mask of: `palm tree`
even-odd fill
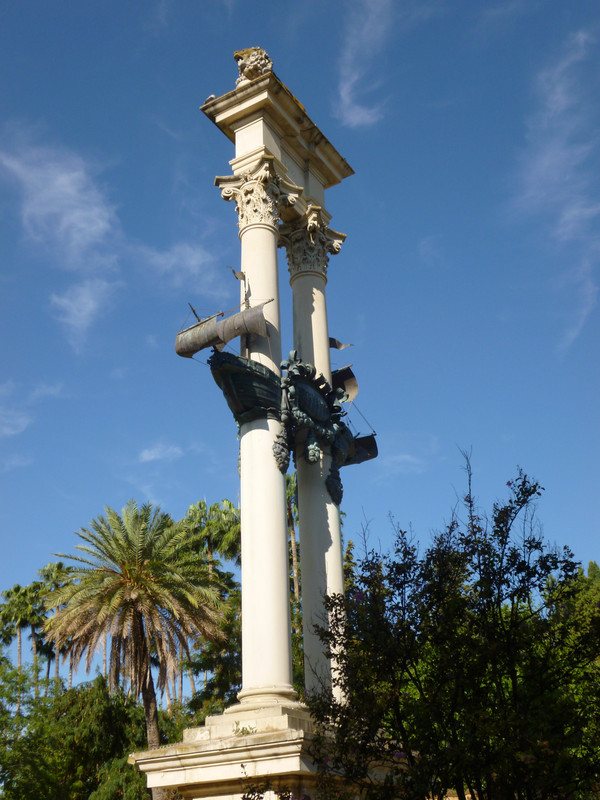
[[[32,648],[36,697],[39,690],[39,685],[37,663],[37,630],[44,619],[43,606],[41,598],[42,583],[34,582],[30,585],[24,587],[18,584],[2,593],[4,602],[0,608],[0,622],[3,629],[2,639],[7,642],[16,635],[17,641],[17,667],[20,678],[22,674],[22,629],[29,627]],[[17,713],[20,713],[20,690],[17,701]]]
[[[210,577],[214,577],[214,568],[215,554],[235,563],[239,566],[241,559],[241,525],[240,510],[230,501],[225,499],[218,503],[214,503],[209,507],[204,499],[190,506],[182,522],[195,540],[200,542],[202,548],[206,551]],[[192,669],[188,669],[193,696],[195,692],[195,688]],[[208,678],[208,671],[204,672],[204,684],[206,688]]]
[[[192,535],[198,538],[206,549],[208,561],[209,572],[213,575],[213,566],[216,554],[239,565],[241,546],[240,534],[241,530],[240,513],[231,501],[225,499],[219,503],[215,503],[208,507],[205,499],[190,506],[183,522]]]
[[[40,629],[46,619],[43,597],[43,584],[39,581],[35,581],[28,586],[24,588],[26,604],[27,621],[30,629],[30,638],[32,645],[34,676],[35,695],[37,698],[39,691],[38,647],[38,641],[40,638]]]
[[[27,615],[27,606],[24,587],[16,583],[12,588],[1,592],[4,602],[0,608],[0,618],[2,622],[3,632],[3,640],[6,642],[12,641],[16,635],[17,641],[17,667],[20,675],[22,668],[22,628],[28,624]]]
[[[158,661],[157,687],[163,689],[178,655],[178,643],[189,656],[189,642],[201,636],[215,640],[219,635],[219,587],[209,577],[207,568],[199,558],[194,539],[183,524],[174,524],[170,516],[149,504],[139,507],[132,499],[123,509],[120,516],[112,507],[77,533],[82,542],[76,546],[82,554],[63,556],[76,562],[70,575],[71,581],[48,596],[47,607],[59,609],[46,623],[47,638],[58,648],[65,647],[77,666],[83,655],[88,672],[106,631],[110,637],[109,685],[114,689],[119,685],[121,673],[129,677],[131,694],[142,697],[145,713],[148,748],[156,748],[160,745],[156,696],[151,666],[151,657]],[[163,798],[162,790],[154,790],[153,798]]]
[[[51,562],[37,571],[42,580],[44,601],[47,607],[46,598],[60,588],[70,581],[71,568],[66,566],[61,560],[57,562]],[[52,651],[55,664],[55,677],[56,685],[58,685],[59,675],[59,651],[53,649]],[[56,614],[59,608],[50,609]],[[48,662],[49,667],[51,657],[49,655]]]

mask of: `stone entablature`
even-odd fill
[[[308,116],[304,107],[271,70],[258,77],[241,82],[237,88],[220,97],[208,99],[201,109],[236,146],[236,156],[231,165],[250,156],[257,161],[264,155],[270,155],[283,165],[289,179],[304,187],[304,194],[308,201],[324,207],[324,190],[339,183],[345,178],[353,175],[354,171]]]

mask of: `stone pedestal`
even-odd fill
[[[148,787],[177,788],[184,798],[227,798],[236,800],[253,788],[265,791],[268,798],[269,791],[289,790],[299,799],[305,795],[314,796],[316,773],[309,752],[313,728],[308,712],[298,703],[274,705],[251,711],[238,710],[234,713],[208,718],[204,727],[185,730],[182,743],[131,756],[138,768],[146,774]]]

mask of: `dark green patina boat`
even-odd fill
[[[280,376],[258,362],[226,352],[214,350],[208,361],[214,380],[223,392],[228,405],[239,425],[261,418],[268,417],[279,420],[281,412],[281,383]]]

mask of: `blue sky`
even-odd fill
[[[484,508],[504,496],[518,464],[547,488],[537,511],[548,540],[570,545],[580,560],[599,559],[598,265],[600,260],[600,8],[595,0],[366,1],[277,3],[206,0],[71,3],[60,0],[13,0],[0,10],[0,283],[2,339],[0,382],[0,588],[29,583],[56,552],[73,552],[76,531],[109,505],[120,509],[129,498],[157,503],[178,518],[200,498],[238,500],[236,425],[204,362],[177,358],[173,338],[188,319],[188,300],[202,313],[233,307],[239,289],[227,266],[240,264],[235,214],[213,186],[214,175],[229,175],[232,146],[198,109],[207,96],[232,90],[237,73],[232,51],[257,44],[269,51],[276,72],[357,173],[328,192],[332,227],[349,235],[341,253],[330,262],[328,292],[330,333],[355,347],[334,355],[334,367],[352,361],[361,389],[355,404],[378,434],[379,458],[344,470],[344,536],[357,540],[368,522],[372,546],[391,542],[390,514],[423,541],[446,521],[465,485],[461,450],[472,450],[475,493]],[[290,289],[281,255],[284,352],[291,346]],[[349,418],[363,434],[370,428],[355,408]]]

